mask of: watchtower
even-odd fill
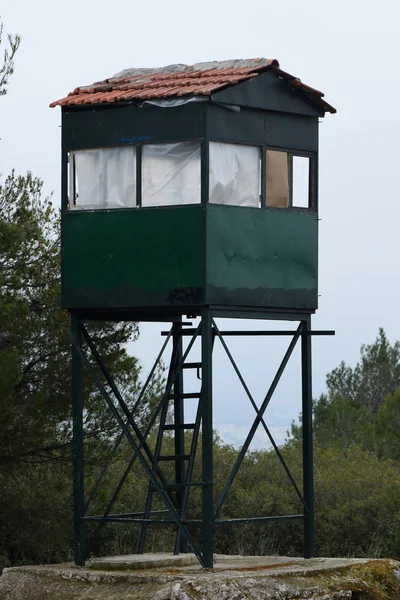
[[[305,557],[314,556],[312,446],[311,334],[310,319],[318,304],[318,120],[328,112],[335,112],[319,92],[280,69],[277,60],[258,59],[171,66],[157,69],[128,69],[107,80],[75,89],[69,96],[50,105],[62,107],[62,305],[72,317],[74,462],[75,562],[81,565],[85,562],[84,530],[87,520],[143,523],[139,551],[144,552],[147,528],[154,523],[177,526],[176,553],[192,548],[203,566],[213,567],[213,527],[227,521],[219,517],[223,502],[258,425],[263,425],[304,507],[303,514],[284,517],[304,519]],[[113,516],[110,505],[102,516],[90,516],[84,511],[82,365],[87,367],[149,478],[147,501],[142,513]],[[83,324],[88,320],[162,321],[172,324],[163,348],[171,338],[173,347],[165,392],[153,418],[160,420],[156,449],[151,450],[132,410],[124,400]],[[221,496],[215,502],[213,492],[212,348],[216,337],[221,341],[255,410],[255,420]],[[299,321],[296,331],[259,331],[258,335],[292,335],[291,342],[261,407],[256,406],[216,323],[215,317]],[[298,488],[264,420],[264,412],[299,338],[302,347],[303,491]],[[202,487],[202,517],[198,520],[188,518],[189,491],[194,484]],[[197,368],[202,384],[198,393],[184,393],[184,371]],[[195,395],[199,399],[195,423],[185,423],[184,401]],[[111,398],[82,347],[82,335],[115,397]],[[192,482],[194,459],[201,432],[202,482]],[[169,430],[175,441],[175,455],[161,455],[163,434]],[[201,337],[201,359],[193,364],[186,360],[197,337]],[[167,480],[161,461],[172,460],[176,468],[173,482]],[[166,504],[162,515],[152,511],[152,497],[156,492]],[[196,544],[190,531],[193,523],[202,525],[202,544]],[[182,318],[200,318],[197,328],[184,327]],[[238,519],[238,522],[282,518],[268,516]],[[173,423],[166,423],[166,415],[173,405]]]

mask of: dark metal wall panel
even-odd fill
[[[64,150],[74,150],[86,148],[117,145],[128,143],[175,141],[190,139],[195,139],[203,137],[204,129],[205,102],[191,103],[176,108],[163,108],[152,106],[148,106],[141,108],[133,105],[114,108],[73,109],[64,109],[62,115],[62,140]]]
[[[290,211],[283,209],[259,209],[210,204],[207,208],[207,267],[206,278],[207,282],[206,301],[210,304],[312,310],[317,309],[318,249],[318,220],[316,215],[312,213]]]
[[[227,108],[209,103],[207,107],[207,130],[210,140],[273,146],[298,150],[318,152],[318,118],[289,114],[248,109],[244,108],[237,112]]]
[[[291,88],[289,84],[281,79],[271,72],[265,72],[252,79],[242,82],[218,92],[212,93],[212,101],[217,102],[245,107],[310,116],[324,116],[324,110],[319,108],[309,100],[305,94]]]
[[[98,211],[73,211],[64,215],[63,258],[62,270],[63,276],[63,291],[62,304],[64,308],[109,309],[145,307],[200,305],[204,303],[204,260],[205,256],[203,206],[195,206]]]

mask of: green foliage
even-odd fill
[[[400,461],[400,389],[397,389],[394,393],[387,396],[384,402],[379,409],[376,418],[376,442],[379,449],[379,455],[385,458],[391,458]]]
[[[395,342],[392,346],[389,342],[383,329],[381,327],[377,338],[373,344],[361,345],[361,361],[352,369],[343,362],[327,376],[328,395],[330,399],[338,396],[362,403],[371,411],[376,412],[388,394],[394,393],[400,385],[400,342]]]
[[[316,534],[317,538],[318,554],[322,556],[364,556],[377,557],[398,555],[400,540],[400,476],[398,466],[395,462],[382,460],[371,453],[362,450],[359,446],[353,445],[348,450],[345,456],[339,449],[315,447],[315,458]]]
[[[33,462],[62,458],[63,449],[70,443],[70,347],[68,314],[60,309],[60,293],[59,220],[49,198],[42,199],[42,183],[29,173],[25,176],[17,176],[13,172],[0,187],[0,315],[0,362],[3,374],[0,380],[2,404],[0,415],[0,463]],[[137,325],[121,323],[92,326],[91,330],[102,355],[129,400],[133,401],[137,393],[139,368],[137,361],[126,353],[126,343],[137,336]],[[86,431],[89,438],[113,432],[114,424],[105,410],[103,401],[90,378],[85,378]]]
[[[21,39],[19,35],[7,34],[7,45],[4,51],[3,58],[3,63],[0,67],[0,96],[6,94],[8,81],[14,71],[14,58],[20,44]],[[4,43],[3,38],[3,24],[0,17],[0,46]]]
[[[397,413],[397,391],[400,386],[400,342],[390,344],[384,331],[380,328],[378,336],[373,344],[361,346],[361,359],[353,369],[343,362],[327,376],[327,392],[314,402],[313,410],[314,416],[314,433],[316,441],[324,447],[336,446],[345,452],[353,443],[380,456],[398,459],[395,449],[397,444],[391,419],[395,422]],[[297,440],[301,439],[301,420],[299,424],[292,423],[291,437]],[[390,444],[394,452],[389,451]],[[394,432],[390,435],[385,430]]]
[[[59,215],[52,205],[51,198],[43,197],[43,183],[30,173],[19,175],[14,172],[0,181],[0,490],[0,555],[5,563],[58,560],[70,556],[72,511],[70,392],[71,380],[70,318],[67,312],[60,309],[60,230]],[[138,360],[127,353],[127,344],[137,338],[138,329],[135,323],[92,323],[88,327],[101,355],[129,406],[135,403],[140,389]],[[116,424],[90,377],[86,373],[84,379],[86,464],[89,471],[93,463],[104,463],[116,433]],[[160,369],[153,379],[136,414],[138,425],[143,424],[159,394],[163,377]],[[19,44],[19,36],[8,36],[10,49],[6,51],[0,73],[0,93],[5,94],[5,86],[13,70],[13,60]]]

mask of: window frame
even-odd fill
[[[65,193],[65,199],[62,206],[63,212],[75,212],[73,207],[77,206],[76,201],[76,178],[75,153],[80,151],[101,149],[108,148],[134,147],[136,156],[136,204],[131,207],[106,208],[86,209],[85,212],[99,212],[111,210],[128,210],[140,208],[153,209],[173,208],[176,206],[188,206],[194,204],[181,204],[161,206],[142,206],[142,169],[143,147],[147,145],[157,145],[190,142],[198,142],[200,149],[200,189],[199,204],[203,204],[203,193],[204,177],[203,170],[204,156],[208,154],[208,141],[206,145],[205,138],[189,138],[191,139],[169,140],[148,140],[132,143],[115,144],[111,145],[93,146],[82,148],[70,148],[65,153],[65,172],[66,176]],[[71,192],[73,195],[73,202],[71,205]],[[76,212],[80,212],[84,209],[77,209]],[[208,166],[207,168],[207,181],[208,179]]]
[[[207,162],[206,170],[207,168],[206,179],[206,197],[203,201],[207,204],[217,204],[219,203],[214,203],[210,202],[210,180],[209,176],[210,170],[210,143],[216,143],[234,146],[250,147],[258,149],[260,163],[260,176],[259,185],[258,206],[243,206],[236,204],[219,204],[222,206],[233,206],[241,208],[245,208],[258,209],[262,208],[262,188],[263,176],[262,172],[263,166],[263,146],[259,144],[244,142],[222,140],[218,139],[208,138],[206,141],[207,150],[204,159],[204,164]],[[202,170],[203,168],[203,162],[202,164]]]
[[[136,209],[138,206],[138,195],[139,191],[138,184],[138,169],[141,168],[141,150],[140,153],[140,164],[138,168],[139,143],[131,144],[117,144],[106,146],[98,146],[83,148],[70,149],[66,151],[66,193],[65,200],[62,204],[62,210],[66,212],[99,212],[113,210],[121,210]],[[135,174],[136,179],[135,194],[136,203],[132,206],[111,207],[107,207],[84,209],[79,207],[76,202],[77,198],[76,191],[76,185],[77,179],[75,153],[94,150],[127,148],[130,147],[135,149],[135,161],[136,165]],[[140,189],[140,199],[141,197],[141,187]],[[72,205],[71,202],[71,194],[72,196]],[[141,184],[141,176],[140,178],[140,186]]]
[[[318,213],[318,152],[304,151],[296,149],[262,144],[258,144],[235,141],[230,141],[206,137],[196,138],[173,140],[144,140],[139,142],[118,144],[106,146],[96,146],[84,148],[72,148],[65,151],[65,199],[62,210],[69,213],[76,211],[70,209],[76,205],[76,169],[74,153],[79,151],[106,148],[117,148],[131,146],[135,147],[136,157],[136,205],[131,207],[89,209],[85,212],[98,212],[112,210],[128,210],[140,208],[152,210],[192,205],[190,204],[142,207],[142,153],[144,145],[159,144],[167,144],[183,142],[200,142],[200,195],[199,204],[209,204],[209,146],[210,142],[216,142],[242,146],[251,146],[259,149],[261,162],[260,177],[261,175],[259,207],[251,207],[232,205],[241,208],[247,208],[267,210],[286,210],[294,212]],[[286,152],[289,157],[289,200],[287,208],[277,207],[267,207],[266,202],[266,154],[267,150]],[[293,206],[293,156],[309,157],[309,207],[299,207]],[[69,203],[71,191],[73,195],[73,204]]]
[[[269,210],[288,210],[292,212],[303,212],[316,214],[318,211],[318,185],[317,187],[318,175],[317,167],[318,165],[318,156],[316,152],[304,151],[282,147],[263,145],[262,150],[261,179],[261,208]],[[286,208],[280,207],[270,207],[266,205],[266,154],[268,150],[283,152],[288,155],[288,205]],[[293,157],[304,157],[309,158],[309,207],[293,206]]]

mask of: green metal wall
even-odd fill
[[[313,310],[317,308],[317,292],[318,222],[316,214],[281,210],[214,205],[192,206],[101,211],[73,211],[64,215],[63,244],[63,306],[67,308],[106,309],[120,308],[212,305],[269,308],[291,308]]]
[[[129,308],[141,306],[188,305],[204,303],[205,274],[204,211],[202,205],[195,206],[99,211],[72,211],[63,215],[62,287],[62,305],[66,308]]]
[[[236,306],[253,308],[315,310],[317,306],[318,222],[316,212],[208,205],[208,167],[207,140],[216,140],[271,146],[318,153],[318,117],[244,108],[239,113],[205,101],[174,108],[124,106],[108,108],[63,110],[63,173],[62,186],[63,208],[67,202],[67,152],[74,149],[116,145],[202,139],[202,205],[85,212],[62,210],[62,304],[64,308],[101,310],[172,307],[200,307],[206,304],[231,308]]]
[[[318,219],[316,214],[302,211],[297,212],[284,209],[262,209],[209,204],[207,208],[207,245],[206,276],[207,283],[206,300],[208,304],[277,308],[317,309],[318,250]]]

